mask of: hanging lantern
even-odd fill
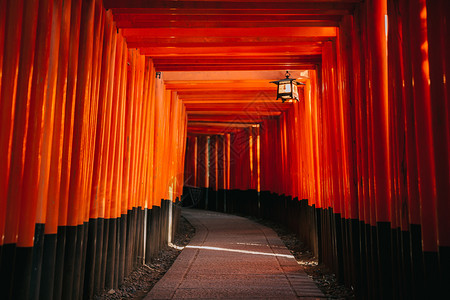
[[[304,85],[304,83],[298,82],[294,79],[290,79],[290,74],[287,70],[285,75],[286,77],[287,78],[276,81],[272,81],[269,83],[274,83],[278,85],[277,92],[277,100],[281,98],[282,102],[289,100],[291,101],[295,99],[295,100],[299,101],[298,90],[298,85]]]

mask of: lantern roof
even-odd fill
[[[286,76],[286,78],[275,81],[270,81],[270,83],[274,83],[278,85],[281,83],[284,83],[288,81],[291,82],[295,82],[295,84],[300,85],[305,85],[304,83],[296,81],[296,79],[294,78],[290,78],[291,74],[290,75],[289,71],[286,71],[285,78]]]

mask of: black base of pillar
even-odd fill
[[[102,274],[104,247],[104,219],[102,218],[98,218],[97,221],[97,226],[95,254],[94,277],[94,294],[101,292],[101,283],[102,277],[101,279]]]
[[[108,220],[108,230],[107,234],[109,235],[108,240],[107,253],[106,251],[107,259],[106,263],[105,284],[105,289],[108,290],[113,288],[114,282],[115,261],[116,249],[116,227],[117,219],[113,218]]]
[[[440,289],[439,266],[439,259],[438,252],[423,252],[425,271],[425,278],[424,282],[427,293],[428,299],[439,299],[444,294],[439,294]]]
[[[73,273],[72,298],[73,299],[80,299],[80,286],[82,274],[83,260],[83,256],[85,244],[84,240],[85,230],[84,225],[79,225],[75,227],[77,231],[76,236],[76,249],[74,263],[75,264],[73,268],[74,272]]]
[[[42,267],[42,263],[44,247],[44,234],[45,224],[36,224],[35,227],[34,243],[33,247],[32,264],[31,278],[30,287],[30,295],[29,299],[37,300],[39,295]]]
[[[16,244],[5,244],[0,246],[1,247],[0,268],[0,293],[2,298],[9,299],[11,296],[13,278],[15,254]]]
[[[57,233],[57,240],[55,264],[54,286],[53,293],[53,299],[61,299],[62,297],[63,280],[64,274],[65,251],[66,247],[66,243],[67,227],[65,226],[59,226]]]
[[[42,267],[43,271],[41,277],[39,298],[44,299],[53,300],[53,293],[55,282],[55,273],[57,250],[57,234],[48,234],[44,236],[44,243],[43,258]]]
[[[424,286],[424,261],[422,249],[421,227],[420,225],[410,224],[411,240],[412,271],[413,277],[413,299],[422,299],[426,296]]]
[[[411,235],[409,231],[401,231],[402,247],[401,251],[402,255],[402,268],[399,272],[398,276],[403,279],[401,289],[401,297],[404,299],[413,299],[412,290],[413,292],[412,278],[411,253]]]
[[[389,222],[377,222],[377,230],[378,252],[378,259],[380,290],[380,295],[382,299],[392,299],[394,295],[393,292],[393,284],[392,267],[395,263],[392,259],[393,257],[391,239],[391,227]]]
[[[76,264],[75,264],[77,237],[77,226],[66,226],[66,241],[64,259],[63,265],[64,265],[63,279],[62,294],[61,298],[66,299],[72,299],[72,294],[74,279],[74,275]]]
[[[440,276],[440,285],[439,289],[441,293],[439,294],[444,294],[444,290],[450,282],[450,276],[449,272],[450,268],[450,247],[445,247],[441,246],[443,247],[439,247],[439,254]]]
[[[2,247],[2,253],[0,267],[0,291],[2,298],[5,297],[5,299],[10,299],[12,290],[12,286],[14,270],[14,265],[16,250],[16,244],[3,244]]]
[[[118,268],[118,285],[122,284],[125,277],[125,270],[126,252],[127,230],[127,217],[126,213],[121,215],[120,224],[120,242]]]
[[[84,281],[83,298],[88,299],[92,299],[94,294],[94,283],[95,273],[96,257],[97,229],[98,219],[90,219],[88,226],[88,237],[86,257],[86,265],[85,270]]]
[[[14,275],[11,297],[11,299],[22,299],[24,300],[29,298],[30,285],[31,279],[32,259],[33,251],[33,247],[16,247],[14,265]]]

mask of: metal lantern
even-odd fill
[[[281,98],[282,102],[295,99],[295,100],[299,101],[298,90],[298,85],[304,85],[303,83],[299,82],[298,82],[294,79],[290,79],[290,74],[287,70],[285,75],[286,77],[287,78],[276,81],[272,81],[269,83],[274,83],[278,85],[277,92],[277,100]]]

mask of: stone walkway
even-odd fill
[[[306,274],[273,230],[244,218],[215,212],[189,209],[183,209],[182,215],[196,228],[196,233],[190,244],[186,246],[170,269],[148,294],[145,299],[209,299],[213,298],[236,299],[321,299],[326,298],[312,280]]]

